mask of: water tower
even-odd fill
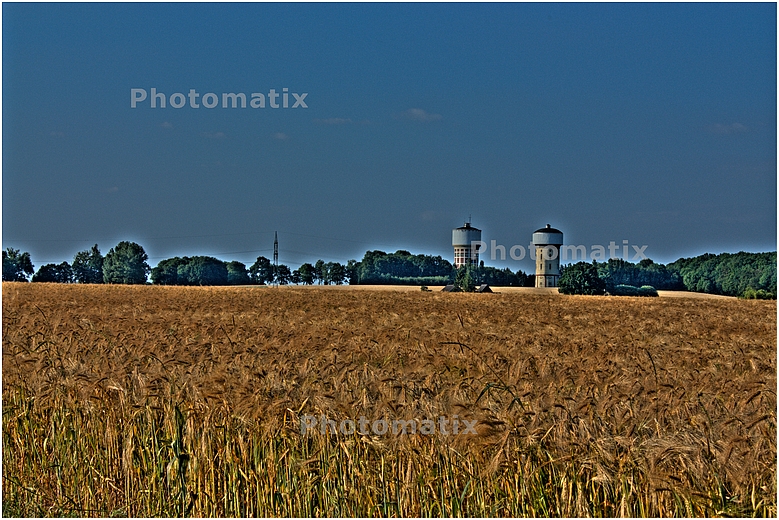
[[[471,226],[470,222],[467,222],[461,227],[453,229],[452,236],[452,245],[454,249],[454,266],[457,268],[467,264],[478,266],[479,262],[478,244],[481,240],[481,230]]]
[[[560,256],[560,248],[563,244],[563,233],[547,224],[545,228],[539,229],[533,233],[532,241],[535,248],[536,260],[535,287],[557,287],[560,274],[559,266]]]

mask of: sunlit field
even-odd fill
[[[776,302],[732,299],[593,297],[508,292],[485,294],[285,287],[215,288],[95,286],[3,283],[3,512],[5,516],[350,516],[776,516]],[[452,434],[301,431],[304,417],[324,417],[336,423],[357,419],[419,421],[443,417],[475,423],[475,433]]]

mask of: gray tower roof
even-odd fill
[[[474,227],[468,222],[469,223],[465,223],[464,226],[462,226],[454,229],[461,230],[465,230],[482,231],[479,229]]]
[[[561,234],[563,233],[559,230],[551,227],[548,223],[545,228],[541,228],[535,231],[534,233],[557,233]]]

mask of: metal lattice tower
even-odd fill
[[[278,243],[277,232],[275,232],[274,237],[274,242],[273,265],[273,281],[274,285],[278,285]]]

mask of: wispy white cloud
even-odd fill
[[[728,135],[747,132],[751,129],[741,123],[736,122],[731,124],[723,124],[719,123],[708,126],[707,129],[711,133],[719,135]]]
[[[285,133],[281,132],[277,132],[273,134],[273,138],[277,140],[287,140],[289,139],[289,135]]]
[[[164,122],[159,125],[163,128],[170,129],[174,128],[173,127],[173,124],[167,121]]]
[[[410,120],[424,122],[428,122],[442,120],[443,118],[441,114],[430,113],[422,109],[418,108],[411,108],[404,111],[399,114],[398,117],[400,119]]]
[[[205,132],[200,135],[209,139],[217,139],[217,140],[226,138],[226,134],[223,132],[217,132],[213,133]]]

